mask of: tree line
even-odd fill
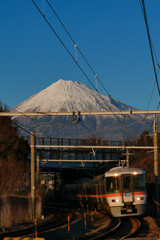
[[[20,191],[22,191],[27,187],[27,183],[29,186],[29,165],[27,161],[28,159],[28,155],[30,151],[30,148],[27,141],[21,136],[20,135],[16,122],[14,121],[9,117],[1,116],[0,119],[0,195],[14,194]],[[0,104],[0,111],[3,112],[9,111],[6,106],[3,107],[1,101]]]
[[[132,154],[134,155],[130,155],[130,163],[131,167],[133,167],[142,168],[146,173],[146,181],[149,183],[154,182],[154,150],[152,149],[135,149],[137,150],[132,150]],[[137,146],[154,146],[153,133],[152,135],[146,130],[144,130],[137,139],[134,144]],[[160,148],[160,134],[158,134],[158,138],[159,146]],[[159,173],[160,171],[160,166],[159,168]],[[160,153],[159,156],[160,158]]]
[[[23,191],[28,187],[29,189],[30,183],[30,162],[28,158],[30,151],[30,147],[27,140],[24,139],[20,134],[18,127],[17,122],[9,117],[2,117],[1,115],[0,120],[0,194],[3,195],[12,194],[16,194]],[[144,169],[146,173],[146,178],[147,182],[154,182],[154,153],[149,149],[137,150],[132,150],[132,155],[130,155],[130,167],[136,167]],[[140,136],[136,140],[132,141],[132,139],[125,141],[125,145],[149,146],[153,146],[153,137],[149,135],[149,132],[145,129]],[[9,111],[6,106],[3,107],[0,101],[0,111],[3,112]],[[101,139],[95,137],[91,140],[99,140]],[[158,137],[160,144],[160,133]],[[100,143],[103,144],[103,139]],[[90,145],[89,141],[87,145]]]

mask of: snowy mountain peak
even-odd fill
[[[67,81],[60,79],[45,89],[35,94],[20,104],[13,109],[20,112],[28,112],[32,111],[37,112],[44,112],[75,111],[106,111],[117,110],[134,109],[124,104],[107,96],[98,94],[97,92],[92,90],[83,84],[79,82],[69,80]]]
[[[123,103],[119,101],[103,95],[98,94],[98,92],[92,90],[83,84],[79,82],[69,80],[67,81],[61,79],[50,86],[40,92],[35,94],[20,104],[15,107],[12,111],[25,112],[42,112],[77,111],[110,111],[134,109]],[[142,121],[142,116],[134,115],[125,118],[125,122],[124,124],[124,119],[122,115],[114,116],[116,115],[111,115],[103,116],[99,115],[93,116],[80,116],[81,120],[79,124],[72,124],[73,116],[41,116],[33,120],[33,119],[22,116],[18,118],[19,124],[22,124],[23,128],[29,129],[29,131],[33,130],[42,135],[42,134],[46,133],[48,136],[56,138],[66,137],[75,138],[84,138],[90,136],[100,136],[106,139],[115,140],[120,140],[124,131],[123,126],[125,125],[125,134],[129,135],[136,130],[133,129],[137,126],[133,123]],[[139,129],[140,133],[144,129],[146,129],[146,125],[142,125]],[[21,129],[20,129],[22,136],[27,133]],[[123,124],[118,120],[123,120]]]

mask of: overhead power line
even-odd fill
[[[149,43],[151,54],[153,66],[155,75],[155,79],[156,79],[154,84],[150,99],[149,100],[148,107],[147,105],[147,110],[148,110],[153,94],[156,83],[157,85],[159,95],[159,98],[157,110],[158,110],[160,103],[160,91],[157,77],[158,75],[160,66],[158,60],[153,44],[151,40],[151,36],[150,36],[148,24],[146,11],[145,9],[145,5],[143,0],[142,0],[142,4],[140,0],[139,0],[139,2],[141,9],[142,13],[145,23],[147,31],[147,32]],[[154,51],[154,55],[157,62],[158,68],[157,74],[156,72],[154,60],[153,53]],[[150,132],[153,125],[153,121],[152,121],[149,131]],[[139,125],[135,131],[137,132],[137,131],[141,124],[139,124]],[[146,117],[146,114],[145,117],[144,116],[143,121]]]
[[[157,85],[157,87],[159,95],[158,107],[157,109],[159,108],[160,94],[160,90],[158,81],[157,77],[157,73],[156,72],[154,60],[152,48],[153,48],[150,35],[149,30],[148,24],[147,17],[146,13],[144,0],[142,0],[143,12],[146,25],[147,32],[148,38],[150,49],[152,61],[153,66],[154,70],[155,77]],[[153,125],[153,121],[152,123],[149,131],[149,133]],[[159,67],[159,64],[158,65]]]
[[[35,0],[32,0],[33,3],[37,9],[43,17],[46,22],[54,33],[63,46],[66,50],[73,60],[77,65],[81,71],[90,83],[95,90],[106,105],[109,109],[113,112],[113,110],[108,105],[105,100],[102,96],[97,90],[87,75],[83,70],[81,67],[70,52],[66,46],[58,35],[49,22],[46,18],[45,16],[34,1]],[[115,116],[120,123],[121,125],[122,123],[118,117],[113,113],[114,116]]]
[[[157,56],[153,45],[152,40],[151,43],[152,47],[155,57],[155,58],[157,62],[158,68],[159,66],[159,64]],[[139,3],[141,8],[142,14],[145,22],[146,24],[146,20],[144,14],[142,3],[141,4],[140,0],[139,1]],[[151,40],[151,37],[150,38]]]
[[[28,115],[19,115],[21,116],[29,118],[30,120],[34,122],[34,125],[27,127],[27,126],[23,124],[18,122],[19,121],[15,121],[11,118],[10,118],[13,124],[14,124],[19,128],[30,135],[31,135],[31,132],[30,132],[33,127],[36,127],[33,129],[41,128],[44,126],[45,127],[58,127],[61,125],[59,124],[64,124],[65,122],[65,126],[67,125],[71,125],[75,122],[78,123],[78,120],[73,117],[71,119],[63,121],[52,123],[48,123],[42,122],[36,123],[35,119],[37,119],[37,115],[35,118],[32,118]],[[11,117],[12,116],[12,112],[8,111],[9,110],[14,110],[9,106],[0,101],[0,104],[2,104],[8,113],[9,114],[8,117]],[[40,133],[42,135],[43,132],[47,137],[51,138],[50,137],[43,129],[41,129],[42,133]],[[44,111],[42,114],[42,115],[46,115]],[[4,113],[3,117],[5,115],[5,111]],[[38,138],[40,137],[36,136],[34,136]],[[39,133],[35,133],[38,134],[39,134]]]
[[[13,124],[15,125],[22,130],[30,135],[31,135],[30,131],[28,131],[32,128],[31,127],[27,127],[23,124],[21,123],[17,123],[19,122],[15,121],[11,118],[10,118]],[[11,107],[7,105],[0,101],[0,102],[4,107],[6,110],[7,111],[12,109]],[[30,117],[28,116],[23,116],[28,118],[36,124],[34,125],[37,125],[36,121]],[[55,125],[63,122],[57,122],[59,123],[55,123],[54,126],[52,123],[52,127],[57,127],[57,125]],[[40,130],[48,137],[49,137],[46,132],[42,129]],[[65,122],[70,122],[68,123],[72,124],[70,120],[66,121],[62,121]],[[45,113],[42,114],[45,115]],[[9,116],[10,117],[12,114]],[[41,127],[43,126],[38,126]],[[36,135],[35,137],[37,137]]]
[[[159,95],[160,98],[160,90],[158,81],[157,77],[157,73],[156,72],[154,60],[152,48],[152,44],[150,35],[149,30],[147,18],[145,7],[144,0],[142,0],[142,4],[143,8],[144,17],[146,25],[147,32],[148,38],[150,49],[152,61],[154,70],[155,77],[156,79],[157,87]]]
[[[48,0],[46,0],[46,1],[57,18],[66,32],[76,48],[78,50],[82,57],[85,61],[93,73],[96,78],[97,80],[98,78],[98,80],[104,89],[107,93],[110,98],[111,96],[108,91],[107,91],[105,87],[101,81],[98,77],[97,75],[87,60],[84,56],[83,54],[76,43],[73,39],[64,25],[55,11],[51,5]],[[115,101],[113,100],[115,99],[112,99],[116,107],[120,110]],[[95,89],[97,92],[97,87]]]

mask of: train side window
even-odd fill
[[[101,186],[101,194],[104,194],[105,193],[104,189],[104,185],[103,184],[99,186]]]
[[[141,175],[137,175],[133,176],[134,188],[136,190],[141,190],[139,191],[144,190],[145,190],[146,186],[145,181],[145,175],[143,174],[139,174]]]
[[[116,177],[108,177],[106,178],[107,188],[107,192],[110,191],[114,191],[119,190],[119,185],[118,178]]]

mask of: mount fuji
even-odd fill
[[[133,115],[126,118],[122,115],[114,116],[116,115],[80,116],[81,121],[77,124],[72,124],[72,116],[46,116],[44,115],[37,118],[17,117],[19,124],[29,131],[33,130],[37,133],[48,136],[54,138],[87,138],[92,136],[109,140],[120,140],[124,137],[127,138],[134,134],[138,124],[132,124],[136,122],[142,122],[143,116],[137,115]],[[83,84],[79,82],[67,80],[67,81],[61,79],[43,90],[35,94],[12,109],[12,111],[23,112],[46,112],[79,111],[113,111],[135,109],[119,101],[98,93],[98,92],[92,90]],[[137,132],[141,134],[144,129],[147,129],[147,125],[141,124]],[[26,135],[25,131],[21,130],[21,135]],[[149,123],[152,119],[148,119]]]

